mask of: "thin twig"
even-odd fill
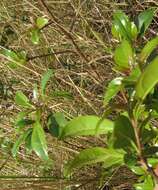
[[[54,22],[59,29],[66,35],[64,36],[68,36],[66,37],[71,41],[74,46],[76,50],[76,51],[81,58],[86,62],[90,62],[89,61],[83,53],[76,42],[75,41],[70,32],[61,25],[60,26],[58,18],[56,18],[47,5],[44,0],[40,0],[41,3],[47,12],[52,18],[53,19],[52,22]]]
[[[9,160],[11,156],[10,154],[9,154],[5,161],[4,161],[0,167],[0,171],[3,169]]]
[[[38,58],[42,58],[54,55],[64,54],[71,53],[77,53],[71,50],[64,50],[66,51],[53,52],[46,54],[39,55],[30,57],[27,58],[27,61],[30,61]]]

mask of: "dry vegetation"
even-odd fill
[[[103,146],[103,139],[97,140],[94,138],[80,138],[68,140],[64,142],[60,142],[48,135],[49,154],[54,161],[53,165],[48,166],[43,163],[33,154],[29,156],[25,154],[25,150],[21,149],[17,159],[13,159],[10,155],[9,148],[16,138],[14,127],[12,123],[19,109],[14,102],[14,96],[16,91],[20,89],[31,98],[34,85],[40,83],[41,75],[49,68],[53,69],[55,73],[53,80],[48,84],[48,93],[51,97],[49,103],[49,107],[53,112],[60,111],[64,112],[67,118],[82,114],[95,114],[99,115],[103,112],[102,97],[107,82],[113,78],[113,72],[110,67],[113,63],[111,52],[116,42],[111,36],[112,15],[115,10],[122,9],[127,13],[133,17],[139,12],[149,6],[158,6],[157,0],[143,0],[139,1],[135,0],[44,0],[50,9],[44,7],[41,0],[1,0],[0,5],[0,48],[5,47],[17,51],[24,49],[27,53],[28,57],[28,63],[23,67],[15,70],[8,67],[5,57],[0,57],[0,157],[0,176],[12,176],[12,178],[0,178],[0,190],[23,189],[59,189],[64,190],[65,185],[72,185],[72,189],[98,190],[98,179],[101,173],[99,166],[92,168],[88,167],[81,171],[76,172],[72,180],[66,181],[62,179],[63,164],[69,158],[80,150],[98,144]],[[121,168],[103,179],[105,183],[108,182],[113,190],[119,189],[130,190],[134,179],[133,175],[125,169]],[[49,24],[42,29],[42,36],[39,45],[33,45],[30,40],[29,31],[34,24],[35,19],[40,16],[46,16],[49,20]],[[157,31],[158,24],[156,16],[152,28],[147,35],[146,39]],[[13,176],[34,176],[38,178],[20,179],[13,178]],[[62,91],[68,92],[64,98],[57,95]],[[50,175],[54,177],[41,179],[37,176],[47,176]],[[74,187],[79,184],[81,187]]]

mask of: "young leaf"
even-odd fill
[[[134,22],[131,22],[131,34],[133,39],[136,39],[138,34],[138,30]]]
[[[36,24],[39,29],[43,28],[48,22],[48,19],[43,17],[38,17],[36,21]]]
[[[141,52],[140,57],[140,62],[143,63],[144,63],[149,56],[152,52],[158,45],[158,37],[157,37],[153,39],[147,43]]]
[[[96,127],[101,118],[100,118],[96,116],[92,116],[88,115],[90,116],[80,116],[75,118],[68,122],[68,123],[63,129],[61,134],[61,138],[67,137],[70,136],[95,135],[96,133]],[[108,119],[104,119],[100,124],[98,128],[97,134],[107,134],[108,132],[112,132],[114,124],[113,123],[113,122]]]
[[[32,131],[33,130],[29,128],[27,131],[20,135],[20,136],[15,143],[12,149],[12,153],[13,157],[16,157],[18,151],[20,146],[25,140],[27,137]]]
[[[44,95],[45,94],[46,86],[48,82],[53,75],[53,70],[49,69],[48,70],[46,73],[44,73],[43,77],[42,75],[41,83],[41,87],[42,95]]]
[[[93,148],[86,149],[82,151],[71,161],[69,161],[65,168],[65,174],[66,176],[70,174],[71,174],[73,169],[82,167],[89,164],[94,164],[100,162],[104,162],[105,167],[110,167],[117,164],[122,165],[123,163],[124,153],[125,155],[124,151],[118,150],[109,149],[97,147],[93,147]]]
[[[134,64],[134,60],[133,56],[134,57],[132,48],[130,44],[127,40],[124,40],[116,49],[114,54],[114,58],[115,62],[117,65],[118,66],[122,68],[126,68],[125,69],[130,67],[130,66]]]
[[[48,160],[47,146],[46,142],[45,135],[44,131],[40,123],[38,122],[40,121],[36,121],[36,122],[33,126],[33,131],[31,139],[31,144],[33,149],[40,158],[44,160]]]
[[[105,93],[104,98],[104,105],[106,105],[116,94],[120,91],[122,86],[122,82],[123,78],[122,77],[118,77],[114,79],[109,83],[109,84]]]
[[[31,35],[31,39],[32,43],[36,45],[39,44],[40,38],[40,30],[36,28],[35,28],[33,29],[32,29],[30,33]]]
[[[27,55],[26,51],[22,50],[23,51],[18,52],[18,57],[21,59],[26,60],[27,59]]]
[[[31,108],[33,106],[29,103],[29,99],[22,93],[24,92],[18,91],[16,93],[15,99],[15,103],[20,106],[27,108]]]
[[[131,147],[135,141],[135,134],[132,126],[129,120],[126,116],[120,115],[122,116],[119,116],[115,122],[115,124],[113,134],[113,144],[114,148],[119,148],[117,149],[123,148],[123,149],[127,147]]]
[[[24,65],[26,62],[26,52],[22,51],[17,53],[11,50],[5,49],[6,50],[2,50],[0,53],[2,53],[7,58],[9,62],[8,61],[8,66],[13,69],[17,68],[19,65]],[[25,52],[25,57],[24,55]]]
[[[127,16],[122,11],[118,11],[114,14],[113,18],[114,18],[112,30],[112,35],[113,33],[114,37],[120,37],[122,38],[130,41],[132,39],[131,32],[131,24]]]
[[[145,69],[143,73],[141,75],[136,85],[136,95],[135,93],[136,98],[143,99],[141,100],[145,99],[145,98],[150,91],[151,91],[158,81],[158,69],[157,71],[158,65],[158,57],[156,57]]]
[[[15,53],[15,52],[11,50],[6,49],[1,52],[1,53],[7,57],[8,59],[13,60],[18,60],[19,59],[17,53]]]
[[[154,9],[149,9],[147,10],[146,10],[142,12],[138,15],[138,27],[140,36],[142,36],[148,28],[152,21],[154,14]]]

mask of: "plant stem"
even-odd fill
[[[138,151],[138,156],[140,160],[139,162],[144,169],[150,173],[153,177],[156,185],[158,184],[158,177],[154,171],[153,168],[148,165],[146,158],[144,158],[142,151],[142,145],[140,139],[139,131],[138,127],[138,123],[136,119],[132,116],[131,119],[131,123],[133,127],[135,135],[136,140],[136,144],[139,152]]]

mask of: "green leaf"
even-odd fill
[[[77,136],[92,135],[96,135],[96,128],[98,123],[102,119],[96,116],[92,116],[88,115],[90,116],[80,116],[75,118],[68,122],[68,123],[63,129],[61,134],[61,138],[62,138],[70,136]],[[108,132],[112,132],[114,124],[113,123],[113,122],[108,119],[104,119],[100,124],[98,127],[98,129],[97,133],[100,134],[107,134]]]
[[[36,21],[36,24],[39,29],[43,28],[48,22],[48,19],[43,17],[38,17]]]
[[[136,153],[133,151],[127,151],[127,152],[124,157],[124,159],[125,165],[129,167],[130,168],[136,165],[138,160]]]
[[[73,169],[82,167],[86,165],[89,165],[94,164],[100,162],[104,162],[104,166],[107,168],[117,164],[122,165],[123,163],[124,151],[120,150],[116,150],[103,148],[98,147],[94,147],[92,148],[86,149],[82,151],[71,161],[69,161],[65,168],[65,174],[66,176],[70,174],[71,174]]]
[[[124,148],[122,149],[129,147],[130,147],[134,144],[135,140],[135,134],[132,126],[129,120],[126,116],[120,115],[122,116],[120,116],[116,119],[113,133],[113,144],[114,148],[119,148],[117,149]]]
[[[31,133],[26,137],[25,142],[25,146],[27,150],[28,153],[31,153],[32,149],[31,139],[32,137],[32,133]],[[32,130],[33,130],[33,129],[32,128]]]
[[[11,50],[6,49],[1,52],[1,53],[11,60],[18,60],[19,59],[17,53],[15,53],[15,52]]]
[[[138,15],[138,27],[140,35],[141,36],[143,35],[148,28],[152,21],[154,14],[154,9],[150,9],[146,10],[142,12]]]
[[[131,23],[126,15],[121,11],[117,11],[114,13],[113,20],[114,18],[112,29],[112,34],[115,36],[113,37],[119,38],[117,37],[121,38],[120,37],[122,38],[130,41],[132,39],[131,30]]]
[[[44,74],[42,77],[41,82],[41,87],[42,95],[44,95],[45,94],[46,86],[48,82],[53,75],[53,70],[51,69],[47,69],[49,70],[45,73]]]
[[[36,28],[35,28],[33,29],[32,29],[30,33],[31,37],[31,39],[32,43],[36,45],[39,44],[40,38],[40,30]]]
[[[146,177],[143,183],[136,184],[134,185],[136,190],[153,190],[154,188],[153,180],[151,176],[150,175],[146,176]]]
[[[18,113],[15,119],[15,124],[16,126],[18,122],[27,116],[27,112],[22,111]]]
[[[27,131],[20,135],[20,136],[15,143],[11,151],[12,151],[12,153],[13,157],[17,157],[16,156],[20,146],[25,140],[27,137],[32,131],[33,130],[29,128]]]
[[[33,121],[35,120],[25,119],[24,118],[22,119],[16,123],[16,126],[18,126],[17,132],[19,132],[23,129],[25,129],[23,128],[29,125],[31,125],[35,122]]]
[[[27,59],[27,55],[26,51],[22,50],[23,51],[18,52],[18,57],[21,59],[26,60]]]
[[[145,62],[148,57],[152,52],[158,45],[158,37],[157,37],[153,39],[147,43],[141,52],[140,57],[140,62],[143,63]]]
[[[124,40],[116,49],[114,54],[114,58],[116,65],[122,68],[128,68],[134,64],[134,57],[132,48],[130,44],[127,40]]]
[[[3,54],[7,58],[9,62],[8,61],[8,66],[13,69],[17,68],[19,65],[24,65],[26,62],[26,52],[22,51],[17,53],[11,50],[5,49],[6,50],[2,50],[0,53]],[[24,55],[25,52],[25,57]]]
[[[29,103],[29,99],[22,93],[24,92],[18,91],[17,90],[15,97],[15,103],[20,106],[27,108],[32,108],[33,106]]]
[[[136,39],[138,34],[138,30],[134,22],[131,22],[131,34],[133,39]]]
[[[72,100],[73,98],[74,100],[73,94],[71,92],[60,90],[62,91],[58,90],[53,91],[51,94],[54,98],[55,97],[64,98]]]
[[[142,99],[143,100],[153,88],[157,83],[158,81],[158,69],[157,71],[158,65],[158,57],[157,57],[145,68],[144,72],[141,75],[136,85],[136,95],[135,93],[136,98]]]
[[[144,169],[139,166],[132,166],[131,169],[131,171],[137,175],[141,175],[140,176],[145,174],[145,171],[143,170]]]
[[[123,78],[122,77],[118,77],[114,79],[109,83],[109,84],[105,93],[104,98],[104,104],[106,105],[116,94],[120,91],[122,86],[122,82]]]
[[[44,131],[39,121],[35,121],[37,122],[33,125],[33,131],[31,140],[31,144],[33,149],[40,158],[44,160],[48,160],[47,146],[46,142],[45,135]]]
[[[158,164],[158,158],[148,158],[147,160],[148,164],[154,168],[156,168]],[[158,150],[158,147],[157,148]],[[158,152],[158,151],[157,150],[157,152]]]
[[[49,116],[47,125],[50,132],[53,136],[58,137],[61,135],[62,129],[66,126],[67,122],[67,120],[65,118],[63,113],[59,112],[58,112],[54,114],[52,114]]]
[[[127,86],[128,85],[132,85],[136,83],[138,81],[139,77],[141,74],[140,68],[138,66],[136,67],[131,71],[130,75],[124,78],[122,82],[123,84],[123,85]]]

